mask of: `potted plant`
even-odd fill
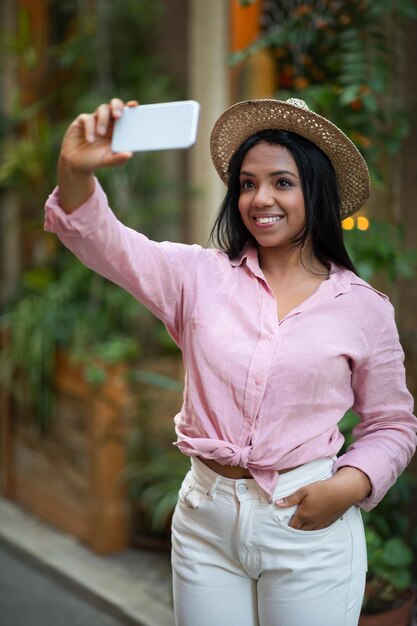
[[[185,475],[190,467],[190,459],[172,445],[173,434],[172,419],[176,409],[179,410],[182,402],[183,378],[183,365],[178,349],[174,349],[172,341],[165,332],[166,356],[145,364],[146,369],[131,370],[130,374],[138,382],[138,419],[128,438],[128,458],[124,474],[129,498],[132,504],[132,544],[139,547],[166,550],[170,548],[170,535],[171,519],[177,500],[179,488]]]
[[[410,506],[413,500],[413,477],[405,473],[398,480],[378,506],[370,512],[364,512],[364,518],[368,555],[368,575],[360,626],[408,626],[417,598],[416,589],[413,583],[413,568],[415,564],[416,545],[413,530]]]
[[[18,297],[1,317],[3,332],[0,358],[1,436],[1,490],[3,495],[20,503],[36,514],[84,540],[96,551],[103,553],[125,548],[128,543],[128,513],[126,496],[118,478],[125,464],[125,422],[130,402],[126,371],[128,361],[137,355],[137,343],[124,331],[123,319],[132,308],[127,295],[104,283],[102,279],[94,280],[78,262],[66,259],[59,281],[35,271],[27,272],[25,284]],[[114,318],[118,319],[120,332],[113,332]],[[139,316],[135,305],[135,322]],[[125,316],[119,314],[122,306]]]
[[[366,526],[366,537],[368,557],[368,575],[364,601],[359,626],[408,626],[411,614],[415,606],[417,596],[415,590],[412,586],[412,568],[414,557],[412,550],[406,542],[399,537],[393,537],[386,540],[371,526]]]
[[[129,295],[121,291],[98,276],[94,276],[67,252],[63,252],[50,266],[31,270],[25,273],[19,292],[0,317],[0,327],[7,338],[3,343],[0,359],[0,383],[7,387],[17,404],[31,411],[33,419],[41,433],[46,433],[50,425],[54,409],[54,376],[56,372],[58,353],[66,352],[71,362],[82,367],[86,381],[93,383],[105,383],[105,366],[132,360],[138,356],[140,343],[129,331],[140,319],[142,312],[144,326],[146,314]]]
[[[368,575],[360,626],[408,626],[410,617],[417,600],[416,590],[413,584],[413,568],[415,564],[416,547],[411,516],[411,505],[413,501],[413,477],[405,472],[398,480],[375,509],[363,513],[368,553]]]
[[[413,570],[417,548],[417,544],[413,531],[413,522],[410,516],[414,482],[413,477],[406,473],[399,477],[396,483],[389,491],[377,507],[368,512],[362,511],[365,529],[368,559],[367,580],[363,605],[359,626],[408,626],[410,617],[417,600],[416,590],[413,584]],[[353,442],[352,431],[359,421],[359,417],[352,411],[348,411],[339,425],[341,431],[345,437],[345,443],[342,452]]]

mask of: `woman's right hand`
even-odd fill
[[[66,212],[71,212],[85,201],[94,190],[94,180],[93,175],[96,169],[106,167],[122,165],[133,156],[132,152],[113,153],[111,147],[112,136],[115,121],[122,116],[125,105],[122,100],[115,98],[107,104],[102,104],[91,114],[80,114],[70,125],[65,134],[62,144],[58,165],[58,180],[61,204]],[[137,101],[129,101],[126,106],[138,106]]]
[[[109,103],[99,105],[93,114],[80,114],[69,127],[64,137],[61,150],[60,159],[74,171],[79,171],[85,173],[92,173],[98,168],[124,164],[132,156],[132,152],[113,153],[111,149],[112,135],[115,121],[123,115],[125,105],[122,100],[115,98]],[[130,101],[127,106],[136,106],[138,102]]]

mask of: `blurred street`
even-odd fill
[[[54,624],[54,626],[85,626],[90,623],[99,626],[121,626],[122,622],[113,618],[103,609],[94,607],[91,603],[81,598],[70,590],[55,582],[50,576],[44,574],[36,568],[29,565],[22,559],[0,546],[0,613],[2,626],[45,626],[45,624]]]
[[[49,623],[58,626],[121,626],[125,624],[133,626],[174,626],[171,591],[171,571],[169,554],[137,549],[131,549],[105,556],[97,555],[72,536],[60,531],[30,514],[14,503],[0,497],[0,626],[44,626]]]

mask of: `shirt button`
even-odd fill
[[[247,490],[247,486],[245,484],[241,483],[237,486],[237,490],[240,495],[241,495],[245,494]]]
[[[268,337],[268,338],[271,342],[274,338],[274,335],[272,334],[271,333]]]
[[[255,380],[255,384],[259,386],[260,384],[261,386],[262,380],[262,379],[258,377],[256,377]]]

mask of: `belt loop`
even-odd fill
[[[259,502],[262,506],[269,505],[273,502],[273,499],[256,483],[257,492],[258,494]]]
[[[207,490],[207,494],[211,500],[215,500],[214,499],[216,495],[216,491],[217,487],[221,480],[221,476],[217,476],[219,477],[216,477],[212,484],[212,485],[208,491]]]

